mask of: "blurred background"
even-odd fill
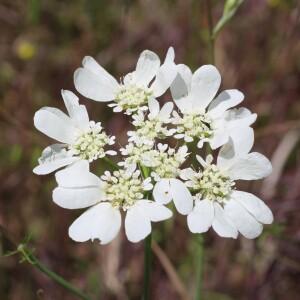
[[[176,63],[187,63],[193,70],[210,61],[209,46],[209,26],[206,0],[135,0],[78,0],[70,1],[48,0],[0,0],[0,226],[0,255],[14,249],[27,235],[31,235],[30,245],[43,263],[89,294],[92,299],[140,299],[143,277],[143,243],[133,244],[127,242],[123,231],[114,242],[107,246],[91,243],[77,244],[67,237],[68,226],[82,211],[63,210],[52,202],[51,193],[55,184],[53,176],[35,176],[32,171],[42,150],[51,140],[33,128],[33,113],[43,106],[54,106],[65,110],[60,94],[61,88],[73,90],[73,73],[85,55],[93,55],[116,79],[134,68],[139,53],[145,49],[153,50],[163,58],[170,44],[176,49]],[[257,240],[247,240],[241,237],[236,240],[222,239],[212,231],[205,235],[204,287],[206,300],[276,299],[297,300],[300,292],[300,183],[299,143],[300,133],[300,49],[299,2],[295,0],[245,0],[235,15],[218,36],[215,46],[215,62],[222,75],[222,89],[238,88],[246,95],[243,105],[257,113],[255,150],[263,153],[273,161],[274,173],[263,181],[240,185],[246,190],[262,197],[275,213],[275,223],[265,227],[264,232]],[[154,237],[157,243],[154,250],[151,286],[151,299],[191,299],[196,280],[195,261],[198,255],[195,239],[188,231],[185,217],[177,215],[172,221],[154,225]],[[59,299],[71,300],[76,298],[26,262],[20,263],[20,256],[0,257],[0,300]],[[102,121],[107,131],[116,136],[120,146],[125,144],[129,121],[123,115],[113,113],[106,106],[80,97],[81,102],[88,107],[91,119]],[[224,1],[210,1],[214,25],[222,15]],[[101,173],[101,167],[92,171]]]

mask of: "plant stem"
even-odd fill
[[[195,300],[202,300],[203,298],[203,275],[204,255],[204,240],[202,235],[197,235],[196,240],[196,255],[196,273],[196,285]]]
[[[151,244],[152,238],[152,234],[150,233],[146,238],[144,244],[144,275],[143,294],[143,300],[149,300],[150,298],[150,292],[149,294],[150,288],[150,279],[151,269],[152,257]]]
[[[212,9],[211,0],[207,0],[205,1],[206,5],[207,19],[208,23],[209,37],[209,46],[210,62],[211,64],[215,64],[215,39],[213,31],[214,25],[213,27],[213,22]]]
[[[31,250],[27,248],[24,244],[20,244],[17,249],[17,251],[21,254],[23,259],[35,267],[54,281],[69,291],[74,295],[81,299],[85,300],[89,300],[91,299],[80,290],[75,287],[67,281],[62,277],[49,269],[38,260],[33,254]]]
[[[111,166],[113,170],[118,170],[119,168],[119,166],[111,160],[105,156],[106,157],[104,157],[101,159],[107,163],[107,164]]]

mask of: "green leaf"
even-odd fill
[[[217,23],[213,30],[213,37],[214,39],[217,35],[223,28],[232,18],[235,14],[240,5],[242,4],[244,0],[227,0],[224,5],[223,14],[219,21]]]

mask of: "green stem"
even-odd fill
[[[111,166],[113,170],[118,170],[119,168],[119,166],[111,160],[105,156],[105,157],[102,158],[102,160],[106,162],[109,166]]]
[[[209,33],[209,46],[210,62],[211,64],[215,64],[215,37],[213,31],[214,26],[213,25],[213,18],[212,11],[211,0],[206,0],[206,8],[208,25]]]
[[[49,269],[38,260],[33,254],[31,250],[27,248],[24,244],[20,244],[17,249],[18,252],[22,255],[23,259],[35,267],[54,281],[66,289],[79,298],[85,300],[89,300],[91,299],[80,290],[75,287],[67,281],[62,277]]]
[[[204,255],[204,240],[202,235],[197,235],[196,240],[197,245],[196,249],[196,273],[196,285],[195,300],[202,300],[203,298],[203,275]]]
[[[150,233],[146,238],[144,242],[144,275],[143,294],[143,300],[148,300],[150,299],[150,295],[149,290],[150,292],[150,281],[151,269],[152,255],[151,244],[152,238],[152,234]]]

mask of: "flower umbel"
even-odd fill
[[[191,189],[195,195],[195,198],[202,199],[206,199],[212,201],[216,201],[221,204],[225,203],[228,200],[233,188],[235,185],[235,183],[229,176],[226,172],[222,170],[216,165],[211,163],[213,158],[210,154],[206,160],[203,171],[196,172],[191,176],[189,181],[186,183]],[[198,160],[202,160],[199,156]]]
[[[78,156],[82,159],[88,160],[90,162],[99,158],[101,158],[108,154],[114,155],[116,153],[113,151],[105,151],[104,148],[107,145],[113,145],[115,140],[114,136],[110,137],[104,132],[100,122],[96,123],[90,120],[89,124],[89,128],[83,132],[78,133],[74,143],[68,146],[68,150],[70,151],[72,155]]]
[[[122,170],[114,171],[112,175],[109,171],[106,171],[101,178],[104,182],[104,191],[106,196],[106,200],[109,201],[114,208],[126,210],[135,204],[138,200],[142,200],[144,196],[144,191],[152,189],[151,179],[149,178],[143,181],[139,170],[133,172],[125,169],[120,169]]]
[[[174,137],[179,139],[183,137],[186,142],[193,142],[194,138],[198,138],[201,140],[211,138],[214,132],[212,128],[213,128],[213,122],[209,115],[204,113],[200,114],[196,113],[190,113],[184,114],[181,118],[177,112],[173,112],[173,124],[177,126],[176,129],[176,133]]]
[[[245,108],[236,108],[244,99],[243,93],[235,89],[229,89],[217,94],[221,83],[221,76],[217,68],[211,65],[202,66],[193,73],[185,64],[176,65],[174,49],[170,46],[162,64],[158,55],[147,49],[140,54],[135,67],[118,81],[91,57],[85,57],[82,62],[82,66],[74,72],[74,83],[77,91],[85,97],[101,102],[107,102],[114,112],[121,112],[130,116],[132,129],[127,132],[128,140],[120,150],[121,161],[115,162],[108,159],[105,155],[116,155],[115,151],[106,148],[115,143],[115,137],[107,135],[101,123],[90,121],[85,105],[80,105],[77,95],[69,91],[62,90],[62,96],[67,110],[67,114],[55,108],[44,107],[35,113],[34,120],[35,128],[58,142],[45,148],[39,160],[39,165],[33,170],[37,174],[47,174],[55,170],[57,185],[53,192],[53,201],[61,207],[69,209],[89,208],[73,222],[69,229],[69,236],[74,240],[80,242],[97,239],[103,244],[109,243],[119,232],[123,218],[127,239],[132,242],[138,242],[151,233],[152,223],[168,219],[172,216],[172,211],[165,206],[172,202],[178,213],[186,215],[189,229],[194,233],[206,232],[211,226],[220,236],[236,238],[239,232],[247,238],[255,238],[262,232],[263,224],[270,224],[273,220],[272,211],[257,197],[249,193],[237,190],[235,186],[236,180],[254,180],[263,178],[271,172],[272,167],[268,159],[260,153],[250,152],[254,142],[254,134],[251,127],[257,116]],[[214,163],[212,155],[208,155],[205,160],[196,154],[197,159],[201,166],[196,171],[194,164],[182,169],[188,162],[187,157],[191,154],[188,147],[194,140],[201,149],[206,141],[212,150],[220,149]],[[104,170],[100,177],[90,172],[90,165],[100,158],[111,170]],[[169,88],[173,101],[158,100]],[[171,137],[178,139],[168,144],[167,139]]]
[[[120,87],[119,91],[116,93],[115,100],[116,104],[110,104],[111,107],[116,107],[115,111],[126,111],[127,114],[131,114],[139,109],[143,110],[147,110],[148,108],[146,104],[150,98],[154,97],[153,92],[150,88],[137,85],[133,83],[123,83]]]

